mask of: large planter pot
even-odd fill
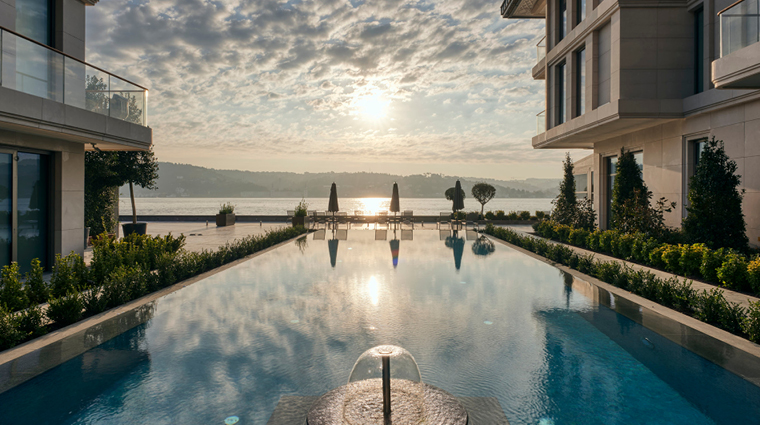
[[[129,236],[131,234],[135,233],[141,235],[145,235],[147,232],[147,223],[141,223],[126,223],[122,224],[123,237]]]
[[[302,217],[295,216],[293,217],[292,218],[292,225],[293,227],[300,226],[304,226],[305,221],[305,217],[301,216]]]
[[[235,219],[236,217],[234,213],[230,213],[232,214],[217,214],[216,217],[216,225],[219,227],[229,226],[235,224]]]

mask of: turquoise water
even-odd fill
[[[220,424],[231,415],[240,417],[240,424],[265,424],[282,395],[318,395],[346,383],[354,362],[363,351],[381,343],[406,347],[418,361],[423,380],[459,396],[497,397],[511,424],[675,424],[758,423],[760,389],[573,290],[572,279],[557,269],[501,245],[439,235],[437,231],[414,231],[412,240],[375,240],[375,232],[350,230],[345,241],[314,240],[311,234],[299,244],[291,243],[194,284],[157,301],[151,320],[5,393],[0,394],[0,423],[60,424]]]

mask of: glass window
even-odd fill
[[[586,192],[588,187],[588,175],[586,174],[579,174],[574,176],[576,189],[575,187],[575,192]]]
[[[567,98],[566,93],[566,66],[564,62],[556,66],[556,85],[557,89],[556,94],[556,119],[555,121],[557,125],[564,123],[566,120],[566,102]]]
[[[15,4],[16,10],[16,32],[32,39],[40,43],[48,45],[52,47],[52,9],[50,0],[16,0]]]
[[[567,7],[566,0],[559,0],[559,25],[558,32],[559,36],[558,40],[560,41],[566,37],[567,33]]]
[[[576,117],[585,114],[585,92],[586,78],[585,71],[586,67],[585,48],[584,48],[577,52],[576,53]]]
[[[609,230],[611,223],[612,207],[613,190],[616,173],[617,157],[613,156],[611,157],[607,157],[605,167],[607,174],[607,183],[606,222],[606,226]]]
[[[12,189],[13,155],[9,153],[0,153],[0,268],[11,263],[12,259],[12,200],[13,194]]]
[[[638,151],[640,152],[634,152],[633,155],[636,163],[639,167],[640,171],[644,172],[643,171],[644,164],[643,161],[643,151]]]
[[[49,187],[48,178],[48,157],[44,155],[18,152],[17,205],[17,242],[17,261],[23,273],[30,268],[30,261],[35,258],[40,259],[43,268],[47,268],[48,252],[48,191]]]
[[[698,9],[694,14],[694,19],[695,23],[694,34],[695,61],[694,68],[694,80],[695,93],[700,93],[703,91],[704,79],[704,16],[703,9]]]
[[[577,0],[577,9],[576,13],[577,15],[576,24],[580,23],[585,19],[586,15],[586,0]]]

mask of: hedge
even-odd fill
[[[535,215],[531,215],[530,212],[526,211],[517,212],[513,211],[506,213],[502,210],[495,211],[489,211],[484,214],[484,218],[490,220],[504,220],[519,221],[540,220],[546,217],[546,213],[542,211],[535,211]]]
[[[582,255],[565,246],[551,243],[543,239],[523,235],[506,228],[498,228],[489,223],[485,229],[485,233],[520,247],[616,286],[720,328],[756,343],[760,343],[760,302],[750,302],[749,308],[742,307],[736,303],[728,302],[720,289],[698,291],[693,288],[690,282],[673,278],[667,280],[659,278],[649,271],[637,270],[615,261],[606,262],[595,260],[593,254]],[[589,238],[593,235],[595,243],[604,244],[610,249],[617,239],[595,232],[587,232]],[[633,248],[634,243],[630,241],[621,249]],[[646,239],[643,246],[639,250],[639,256],[646,248]],[[573,230],[561,229],[563,233],[571,234]]]
[[[596,230],[592,232],[559,224],[550,220],[535,223],[534,229],[538,235],[565,243],[667,271],[671,273],[702,280],[733,290],[760,296],[760,256],[748,257],[732,249],[723,248],[712,250],[703,244],[671,244],[661,242],[642,233],[624,234],[614,230]]]
[[[107,310],[267,248],[307,232],[300,226],[271,231],[263,235],[245,237],[228,243],[214,251],[188,252],[181,249],[184,244],[184,235],[176,239],[170,235],[165,237],[131,236],[118,241],[102,238],[97,241],[93,251],[93,259],[88,269],[81,257],[73,253],[65,257],[57,256],[50,284],[44,282],[39,262],[34,262],[24,285],[19,284],[18,266],[15,262],[3,268],[0,280],[0,350],[4,350],[54,330]],[[47,299],[50,303],[44,314],[39,304],[40,299]]]

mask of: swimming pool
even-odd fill
[[[347,240],[314,240],[314,234],[230,268],[158,300],[150,309],[150,320],[13,389],[0,394],[0,423],[172,424],[216,424],[235,414],[242,424],[265,424],[283,395],[316,396],[345,383],[356,358],[367,349],[380,344],[398,344],[411,352],[418,362],[423,380],[460,397],[497,397],[511,424],[611,424],[656,423],[678,424],[755,423],[760,415],[760,388],[584,296],[583,284],[553,267],[496,242],[428,230],[394,235],[352,230],[340,236]]]

